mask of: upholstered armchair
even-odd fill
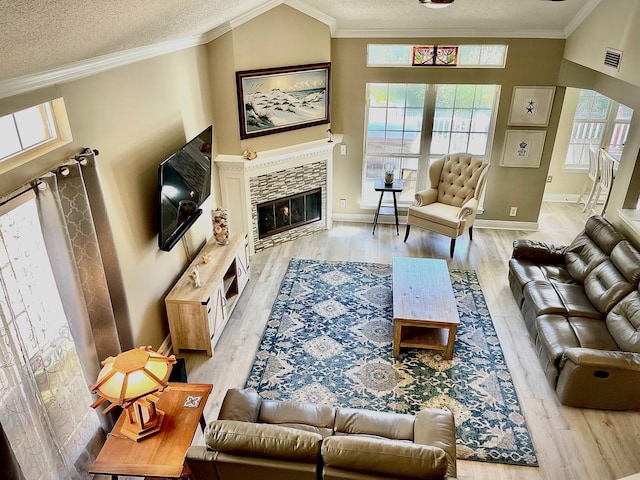
[[[473,223],[475,218],[479,200],[484,187],[489,166],[488,162],[467,153],[456,153],[447,155],[432,163],[429,168],[429,178],[430,188],[416,193],[415,196],[416,202],[409,207],[404,241],[406,242],[412,225],[417,226],[447,236],[451,238],[450,257],[453,257],[456,239],[468,230],[471,240]]]

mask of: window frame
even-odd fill
[[[428,166],[432,161],[442,157],[445,153],[431,153],[431,147],[434,125],[434,117],[436,110],[437,91],[439,86],[451,86],[458,87],[471,86],[467,84],[423,84],[426,90],[423,110],[422,127],[420,133],[420,151],[416,154],[409,154],[389,152],[368,152],[367,146],[369,123],[369,91],[371,85],[416,85],[416,83],[378,82],[367,82],[366,87],[366,97],[364,117],[363,153],[360,205],[361,208],[374,208],[378,201],[377,194],[373,188],[373,183],[377,177],[367,177],[370,157],[385,157],[393,159],[400,164],[400,169],[407,158],[415,159],[417,166],[415,174],[411,181],[415,181],[415,187],[405,188],[398,201],[398,205],[405,207],[414,202],[414,193],[426,187],[428,176]],[[485,153],[475,155],[490,161],[496,126],[496,122],[501,91],[501,86],[497,84],[473,84],[474,88],[489,86],[494,89],[493,98],[485,148]],[[472,134],[471,128],[473,123],[470,118],[468,131],[456,133],[466,133],[468,139]],[[475,110],[475,100],[476,90],[470,110]],[[452,121],[449,132],[454,128]],[[397,170],[399,164],[394,162]],[[397,176],[401,173],[396,171]],[[450,139],[448,149],[451,145]],[[382,199],[384,204],[386,199]],[[382,165],[386,164],[383,160]]]
[[[57,134],[55,138],[39,143],[12,155],[0,160],[0,174],[2,174],[50,152],[67,144],[71,143],[73,139],[65,104],[64,99],[61,97],[42,103],[48,103],[50,106],[50,113],[52,122]],[[12,115],[18,112],[13,112]]]
[[[366,67],[405,68],[445,68],[449,69],[454,68],[505,68],[508,54],[508,44],[460,44],[454,45],[447,43],[446,46],[457,46],[458,48],[458,62],[455,66],[443,65],[416,66],[412,64],[413,47],[423,46],[423,44],[418,45],[412,44],[367,44]],[[465,57],[465,49],[476,48],[477,46],[481,49],[479,55],[482,56],[482,48],[495,47],[504,47],[504,52],[501,64],[476,63],[460,63],[460,59]],[[376,63],[370,62],[371,50],[375,48],[386,48],[391,49],[395,47],[407,49],[408,56],[404,61],[384,63]],[[444,46],[444,44],[436,46]]]

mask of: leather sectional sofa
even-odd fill
[[[601,216],[593,216],[586,221],[585,229],[567,247],[526,240],[516,240],[509,264],[509,282],[514,297],[520,306],[523,317],[544,371],[560,402],[569,406],[605,409],[640,409],[640,294],[638,290],[640,279],[640,252],[611,224]]]
[[[348,408],[335,408],[329,406],[263,399],[252,390],[230,389],[226,395],[217,421],[210,422],[205,431],[206,446],[191,446],[187,453],[187,463],[196,480],[260,479],[267,480],[410,479],[438,480],[451,479],[456,476],[456,452],[454,419],[450,411],[435,409],[423,409],[416,416]]]

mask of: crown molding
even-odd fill
[[[564,30],[565,38],[568,38],[578,27],[591,13],[601,2],[601,0],[589,0],[582,8],[574,18],[569,23]]]
[[[407,30],[389,29],[338,29],[335,19],[298,0],[271,0],[258,7],[203,34],[190,37],[122,51],[72,63],[59,68],[24,76],[0,80],[0,99],[24,93],[57,84],[77,80],[118,67],[200,45],[208,43],[280,5],[284,4],[305,14],[327,25],[333,38],[400,38],[443,37],[512,38],[547,38],[566,39],[598,5],[602,0],[589,0],[564,31],[550,30],[502,30],[464,29],[411,29]]]
[[[454,38],[534,38],[565,39],[566,37],[563,30],[527,30],[463,29],[390,29],[378,28],[370,29],[366,28],[360,29],[339,29],[338,27],[333,35],[334,38],[419,38],[423,37],[430,38],[436,37],[441,38],[445,37]]]
[[[183,39],[136,48],[68,64],[59,68],[33,74],[0,81],[0,99],[42,88],[83,78],[118,67],[196,46],[208,42],[203,34]]]
[[[24,76],[4,80],[0,80],[0,99],[24,93],[56,84],[77,80],[118,67],[200,45],[206,44],[278,6],[285,4],[319,21],[328,25],[332,34],[336,29],[336,20],[296,0],[271,0],[260,6],[203,34],[190,37],[122,51],[72,63],[59,68]]]

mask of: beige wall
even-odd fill
[[[212,122],[206,50],[203,46],[147,60],[58,86],[56,93],[64,97],[74,138],[71,144],[0,176],[1,190],[8,191],[62,163],[85,147],[98,149],[97,165],[101,176],[118,256],[127,295],[127,308],[130,315],[133,340],[136,345],[151,345],[157,349],[167,333],[163,298],[187,264],[185,252],[180,243],[169,253],[161,252],[157,246],[157,164]],[[208,214],[203,216],[189,234],[192,247],[197,248],[210,233],[211,225]],[[20,104],[21,96],[0,101],[0,106]],[[37,92],[24,95],[28,98],[38,97]]]
[[[238,27],[209,44],[210,69],[214,90],[214,124],[219,125],[218,146],[220,154],[239,154],[249,147],[258,152],[266,150],[325,138],[326,125],[306,128],[278,134],[252,138],[248,140],[240,140],[235,75],[236,71],[318,63],[331,61],[331,38],[328,26],[286,5],[281,5]]]
[[[346,157],[339,156],[334,166],[334,211],[338,208],[338,199],[343,198],[347,200],[347,209],[339,211],[346,213],[372,213],[359,208],[364,132],[365,90],[366,82],[404,82],[440,84],[501,84],[501,89],[491,161],[492,166],[488,176],[484,212],[479,218],[486,220],[515,220],[508,216],[510,206],[518,206],[517,221],[537,221],[542,196],[564,93],[563,87],[557,89],[545,143],[541,165],[539,169],[517,168],[505,168],[500,166],[513,86],[529,86],[556,85],[565,40],[533,39],[503,39],[439,38],[436,43],[445,44],[507,43],[509,47],[507,64],[505,69],[395,68],[366,68],[366,51],[368,43],[388,43],[419,44],[434,42],[434,39],[338,39],[333,40],[332,66],[333,70],[332,125],[334,131],[343,133],[348,153]]]
[[[637,85],[640,85],[640,30],[638,26],[640,19],[640,3],[636,0],[602,0],[594,10],[568,38],[564,56],[567,60],[584,66],[611,77]],[[602,65],[607,47],[623,51],[620,71]]]
[[[554,147],[548,173],[552,178],[552,182],[546,184],[545,195],[552,195],[555,200],[572,200],[576,195],[580,195],[585,186],[587,176],[586,173],[568,172],[563,170],[563,165],[566,159],[567,152],[580,90],[575,88],[567,88],[565,92],[565,96],[558,125]]]

